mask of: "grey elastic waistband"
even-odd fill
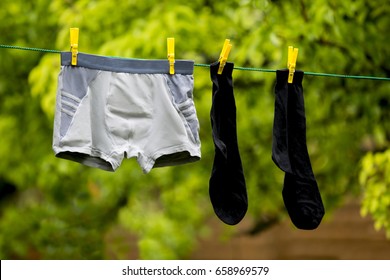
[[[82,53],[78,53],[77,60],[77,66],[93,69],[115,72],[121,72],[139,74],[169,74],[169,64],[168,59],[164,60],[131,59],[111,57],[93,55]],[[188,60],[175,60],[175,74],[193,75],[194,61]],[[61,52],[61,66],[71,66],[71,52]]]

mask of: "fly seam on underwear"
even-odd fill
[[[108,124],[108,114],[106,113],[101,114],[103,115],[104,123],[103,123],[106,133],[106,135],[114,146],[117,148],[116,142],[111,132],[111,129],[109,125]],[[104,110],[109,110],[107,109],[108,107],[109,99],[111,92],[111,85],[112,85],[111,81],[112,77],[112,73],[110,73],[110,81],[108,91],[104,98]],[[112,160],[111,155],[113,155],[114,153],[118,155],[122,154],[114,150],[110,153],[110,157]],[[101,69],[96,76],[97,76],[103,72]],[[118,163],[118,166],[120,166],[120,163]],[[116,158],[114,161],[116,162]]]

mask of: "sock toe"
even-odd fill
[[[325,213],[325,211],[318,187],[316,181],[299,178],[286,172],[282,194],[285,206],[294,225],[300,229],[312,230],[318,227]]]

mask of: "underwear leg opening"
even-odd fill
[[[92,167],[99,168],[106,171],[111,171],[111,172],[115,171],[115,170],[111,163],[99,157],[90,156],[90,155],[84,153],[74,152],[64,151],[66,152],[59,152],[56,156],[56,157],[73,161],[80,163],[87,166]]]

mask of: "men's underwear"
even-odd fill
[[[150,60],[117,58],[78,53],[77,66],[71,66],[71,52],[62,52],[61,57],[61,69],[58,80],[53,139],[53,149],[57,157],[72,160],[89,166],[115,172],[124,158],[136,158],[144,173],[149,173],[151,168],[176,165],[197,161],[201,157],[199,133],[199,124],[193,99],[193,61],[183,60],[175,60],[175,74],[169,74],[169,60]]]

